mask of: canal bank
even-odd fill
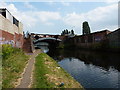
[[[72,77],[63,69],[57,64],[58,63],[46,54],[44,53],[42,53],[40,54],[36,57],[35,65],[34,76],[33,84],[32,87],[35,88],[79,88],[83,89],[82,85],[79,83]]]
[[[120,84],[119,79],[118,77],[120,73],[120,67],[119,65],[120,61],[120,57],[118,53],[106,52],[102,52],[91,50],[90,51],[88,50],[72,48],[62,48],[63,46],[61,48],[55,49],[50,49],[49,47],[49,50],[45,48],[46,50],[43,49],[44,52],[48,51],[47,54],[51,57],[66,71],[77,81],[82,84],[82,85],[85,89],[90,88],[118,88],[120,87],[119,82]]]

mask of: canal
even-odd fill
[[[43,52],[44,50],[46,54],[46,50],[49,51],[47,54],[57,61],[60,66],[67,72],[72,76],[79,82],[81,83],[84,88],[119,88],[120,86],[120,77],[119,79],[120,71],[120,55],[116,53],[98,52],[89,51],[77,50],[65,50],[61,49],[51,50],[52,49],[48,50],[46,46],[44,49],[42,45]]]
[[[120,70],[120,55],[115,53],[110,53],[98,52],[78,50],[63,50],[57,49],[59,50],[49,51],[48,54],[57,61],[62,68],[63,68],[72,76],[86,88],[119,88],[120,86],[119,80]]]

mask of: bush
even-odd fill
[[[5,44],[7,45],[2,45],[2,58],[3,56],[2,65],[2,88],[14,88],[15,86],[15,82],[16,82],[19,77],[20,79],[20,74],[22,73],[25,66],[27,62],[29,57],[25,55],[23,51],[20,49],[13,47],[10,45]]]
[[[9,57],[12,53],[16,53],[16,52],[20,51],[20,49],[12,47],[11,45],[5,44],[3,45],[2,46],[2,51],[1,55],[2,53],[2,58],[5,59]]]

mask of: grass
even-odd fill
[[[2,66],[0,66],[0,90],[2,89]],[[1,61],[0,63],[1,65]]]
[[[4,53],[1,54],[5,57],[2,59],[2,88],[14,88],[15,86],[15,82],[16,82],[19,77],[20,79],[20,74],[22,73],[25,66],[27,62],[28,58],[28,55],[27,57],[21,49],[12,48],[13,47],[8,46],[5,46],[4,48],[3,46]],[[7,47],[10,49],[11,48],[12,50],[12,52],[10,50],[9,51],[10,52],[12,53],[8,53],[7,54],[8,51],[4,52],[6,51],[4,50],[8,50]],[[3,55],[5,54],[8,56]]]
[[[39,54],[36,58],[35,67],[34,74],[34,78],[32,88],[82,88],[82,86],[72,77],[59,66],[55,60],[54,60],[46,54],[44,53]],[[62,83],[64,83],[64,85],[62,86],[59,85]]]

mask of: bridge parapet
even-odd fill
[[[61,42],[63,40],[59,39],[58,39],[50,37],[46,37],[44,38],[40,38],[36,40],[34,40],[34,44],[35,43],[40,41],[49,40]]]

